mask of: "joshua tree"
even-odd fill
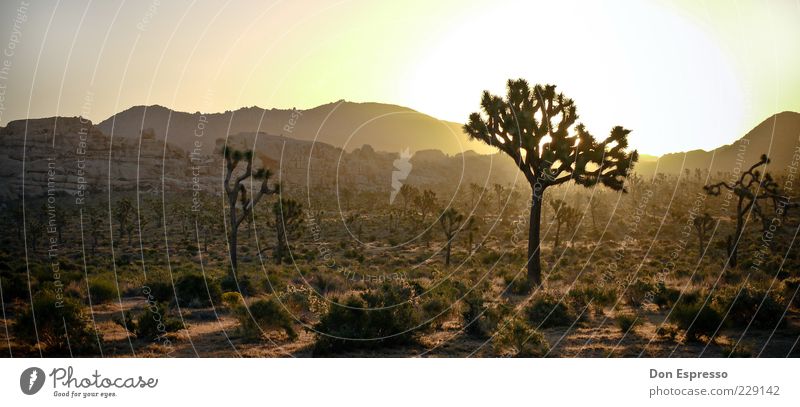
[[[127,232],[128,238],[128,244],[131,245],[131,227],[129,227],[130,220],[133,210],[133,206],[131,202],[128,198],[122,198],[117,204],[114,214],[114,219],[117,223],[120,230],[120,240]]]
[[[416,198],[419,194],[419,190],[411,185],[405,184],[401,186],[399,192],[400,198],[402,202],[402,208],[403,214],[408,213],[408,208],[410,204],[413,204]]]
[[[103,225],[103,219],[101,211],[97,207],[92,207],[88,209],[86,222],[87,228],[92,239],[91,248],[91,253],[93,257],[95,255],[98,244],[98,238],[101,232]]]
[[[580,214],[578,210],[570,206],[565,201],[558,199],[549,201],[554,213],[554,220],[556,223],[555,239],[553,249],[554,253],[558,249],[560,241],[560,234],[562,225],[568,226],[570,230],[575,224],[579,218]]]
[[[289,248],[289,239],[299,231],[303,223],[303,218],[302,205],[293,199],[281,199],[273,204],[273,213],[275,217],[275,224],[277,240],[274,252],[273,251],[275,264],[280,264]]]
[[[482,113],[472,113],[463,130],[472,138],[480,140],[499,149],[513,159],[531,186],[532,194],[530,213],[527,269],[528,285],[541,285],[540,246],[540,230],[542,203],[545,190],[549,187],[573,181],[586,187],[601,184],[613,189],[625,191],[624,183],[638,157],[637,151],[627,152],[629,130],[619,126],[613,128],[608,138],[599,142],[590,134],[583,124],[576,124],[578,117],[574,102],[555,90],[553,85],[535,85],[532,90],[525,80],[508,80],[506,99],[492,95],[487,90],[483,93],[481,103]]]
[[[264,168],[253,171],[253,151],[242,152],[230,149],[226,146],[223,150],[223,155],[226,162],[226,170],[224,184],[229,213],[229,223],[228,240],[231,263],[231,277],[235,278],[235,274],[238,268],[237,246],[238,242],[238,232],[240,224],[247,218],[264,195],[275,194],[280,190],[277,184],[272,188],[269,187],[269,179],[272,174],[270,170]],[[250,178],[250,185],[254,187],[253,180],[260,181],[260,185],[255,193],[249,193],[245,183]],[[243,160],[246,165],[245,171],[234,178],[235,169]]]
[[[477,220],[474,215],[470,216],[464,224],[463,229],[467,231],[467,249],[468,255],[472,255],[474,248],[474,233],[479,229],[479,225]]]
[[[432,211],[437,201],[436,195],[433,191],[426,189],[422,193],[415,196],[414,200],[414,204],[416,208],[420,215],[420,223],[423,223],[427,217]]]
[[[695,217],[692,221],[698,236],[699,244],[698,258],[702,258],[704,248],[706,244],[707,234],[709,230],[713,227],[714,221],[711,215],[705,212],[704,212],[702,216]]]
[[[769,199],[782,199],[783,193],[769,173],[762,174],[757,168],[767,165],[770,161],[768,157],[762,154],[759,161],[751,166],[748,170],[742,173],[738,180],[730,184],[723,181],[718,183],[704,186],[704,190],[711,196],[720,196],[722,187],[728,190],[737,197],[736,218],[736,228],[734,234],[728,236],[726,241],[728,260],[728,264],[734,268],[738,266],[738,246],[744,230],[745,216],[751,210],[763,220],[764,216],[759,201]]]
[[[446,242],[445,255],[445,265],[449,267],[452,241],[455,235],[461,227],[464,219],[464,215],[460,214],[456,209],[451,207],[445,210],[441,215],[439,219],[441,226],[447,240]]]

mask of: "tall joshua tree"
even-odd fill
[[[736,228],[734,234],[727,237],[726,244],[729,265],[734,268],[738,266],[738,247],[743,234],[746,216],[751,210],[763,220],[764,216],[759,202],[763,200],[782,199],[784,194],[768,172],[763,174],[757,169],[770,163],[768,156],[762,154],[759,161],[754,164],[740,175],[739,179],[732,183],[721,182],[704,186],[704,190],[710,195],[719,196],[723,187],[728,190],[737,197],[736,218]]]
[[[269,182],[272,174],[269,169],[259,169],[254,172],[253,167],[253,151],[243,152],[231,149],[226,146],[223,151],[226,167],[224,186],[229,212],[229,229],[228,240],[231,263],[231,276],[235,278],[235,274],[238,268],[237,246],[238,242],[238,231],[242,222],[249,217],[255,207],[264,195],[275,194],[279,192],[279,184],[270,189]],[[250,178],[250,185],[254,187],[253,180],[262,182],[256,191],[248,192],[246,182]],[[239,164],[244,162],[246,166],[243,172],[234,177],[234,173]]]
[[[450,262],[452,241],[453,241],[455,235],[461,227],[464,219],[464,215],[460,214],[456,209],[451,207],[445,210],[441,215],[439,219],[441,226],[447,240],[446,242],[445,255],[445,266],[449,268]]]
[[[574,101],[555,91],[555,85],[535,85],[532,89],[524,79],[508,80],[506,98],[492,95],[487,91],[483,93],[481,101],[482,113],[472,113],[463,130],[473,139],[477,139],[497,148],[513,159],[531,186],[532,194],[530,213],[527,270],[528,285],[541,285],[540,244],[540,226],[543,197],[547,188],[571,181],[587,187],[602,184],[612,189],[625,191],[624,183],[638,157],[637,151],[627,152],[629,130],[619,126],[613,128],[608,138],[598,142],[582,124],[576,124],[578,117]]]

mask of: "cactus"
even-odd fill
[[[513,159],[532,188],[528,246],[527,274],[529,286],[541,285],[540,244],[540,228],[543,197],[547,188],[571,181],[586,187],[602,184],[612,189],[625,191],[624,183],[638,157],[637,151],[627,152],[629,130],[619,126],[613,128],[608,138],[599,142],[591,135],[583,124],[576,124],[578,118],[576,106],[572,100],[557,92],[554,85],[535,85],[532,89],[525,80],[508,80],[506,97],[493,96],[487,90],[483,93],[481,103],[482,113],[472,113],[463,128],[470,137],[495,147]]]

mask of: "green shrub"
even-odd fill
[[[416,290],[418,292],[423,292],[421,306],[423,320],[430,328],[437,328],[457,314],[458,310],[458,301],[465,289],[463,283],[452,279],[448,279],[440,282],[432,288],[427,291],[421,288]]]
[[[252,296],[256,294],[255,286],[249,276],[243,275],[237,279],[228,274],[221,280],[220,285],[222,291],[229,292],[238,292],[245,296]]]
[[[584,287],[571,289],[567,294],[567,299],[569,306],[576,314],[581,313],[581,320],[588,320],[592,315],[601,311],[603,307],[611,306],[615,304],[617,297],[615,290],[600,288],[590,285]]]
[[[549,346],[546,340],[542,334],[531,327],[521,318],[512,317],[507,319],[500,324],[500,327],[492,340],[493,349],[496,354],[500,356],[527,357],[541,357],[546,355],[549,350]]]
[[[800,278],[790,278],[783,281],[785,297],[791,299],[793,305],[795,309],[800,309]]]
[[[0,289],[2,290],[3,300],[8,303],[12,302],[15,300],[23,300],[30,301],[30,295],[27,276],[23,273],[4,272],[0,274]],[[37,292],[38,285],[36,280],[32,278],[31,285],[32,292]]]
[[[93,323],[87,316],[82,305],[75,299],[64,297],[50,290],[43,290],[35,295],[33,301],[33,311],[27,303],[16,316],[13,326],[13,331],[17,338],[30,345],[35,346],[38,332],[38,338],[43,352],[49,355],[58,355],[63,356],[83,354],[92,355],[98,353],[102,335],[94,329]]]
[[[183,328],[182,324],[179,320],[169,317],[167,313],[167,308],[165,304],[156,302],[149,302],[145,307],[144,311],[134,317],[134,313],[131,311],[124,313],[124,322],[118,318],[114,318],[114,322],[126,329],[131,333],[135,335],[137,339],[152,341],[162,340],[168,332],[175,332]]]
[[[272,298],[256,300],[246,306],[242,303],[234,308],[234,314],[240,324],[240,332],[245,339],[252,340],[260,339],[262,333],[275,330],[283,330],[291,341],[297,338],[297,334],[293,326],[294,320],[279,302]]]
[[[226,292],[222,294],[221,301],[224,306],[232,310],[238,306],[244,304],[244,300],[242,296],[239,292]]]
[[[663,309],[666,308],[671,308],[681,295],[679,290],[667,287],[663,282],[659,282],[655,287],[654,295],[652,299],[653,303]]]
[[[657,288],[654,284],[638,279],[625,289],[624,296],[630,306],[637,308],[642,306],[652,301]]]
[[[116,284],[109,279],[101,278],[93,279],[89,282],[89,293],[92,304],[99,304],[106,303],[118,298],[118,292]]]
[[[723,323],[722,315],[708,303],[704,305],[701,298],[681,298],[673,308],[669,318],[670,322],[674,323],[678,328],[685,331],[687,341],[698,341],[703,335],[710,339]]]
[[[421,324],[421,316],[413,302],[415,298],[413,290],[410,286],[396,283],[385,283],[380,287],[360,294],[347,296],[342,303],[330,305],[328,312],[324,315],[314,329],[320,333],[314,348],[314,354],[325,354],[353,349],[369,349],[413,343],[414,330]]]
[[[464,330],[468,335],[480,338],[488,338],[495,332],[500,322],[508,313],[508,309],[502,303],[498,304],[493,304],[485,301],[480,290],[475,289],[464,298],[465,308],[462,314],[464,325]]]
[[[731,289],[721,292],[716,299],[719,303],[720,310],[727,315],[726,321],[737,327],[744,328],[749,327],[759,329],[772,329],[778,327],[785,326],[786,321],[782,317],[788,306],[787,302],[774,291],[768,291],[750,286],[744,286],[739,290]]]
[[[199,274],[186,274],[178,278],[175,284],[175,289],[177,296],[178,303],[180,306],[193,308],[206,307],[219,301],[221,296],[221,289],[219,283],[212,279]]]
[[[630,313],[621,313],[617,315],[616,320],[618,326],[623,334],[634,333],[637,326],[641,324],[641,319],[638,315]]]
[[[672,324],[663,324],[656,329],[656,334],[663,339],[668,339],[666,340],[674,341],[679,333],[679,328]]]
[[[148,296],[148,300],[161,303],[162,302],[173,302],[175,299],[175,289],[171,282],[154,280],[147,283],[142,289],[144,295]]]
[[[568,304],[557,299],[553,294],[547,293],[540,293],[534,297],[533,301],[525,310],[528,321],[532,326],[539,328],[546,328],[560,326],[569,326],[576,320],[576,316],[570,308]]]

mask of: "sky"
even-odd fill
[[[249,106],[304,109],[342,99],[358,102],[381,102],[405,106],[444,120],[463,122],[478,108],[482,90],[502,94],[508,78],[524,78],[533,83],[552,83],[576,102],[581,119],[597,137],[604,137],[615,124],[631,128],[631,146],[646,154],[713,148],[733,142],[770,115],[787,109],[800,112],[800,0],[745,0],[529,1],[495,0],[321,1],[101,0],[2,1],[0,5],[0,74],[0,126],[18,118],[83,115],[97,122],[134,105],[160,104],[181,111],[219,112]]]

